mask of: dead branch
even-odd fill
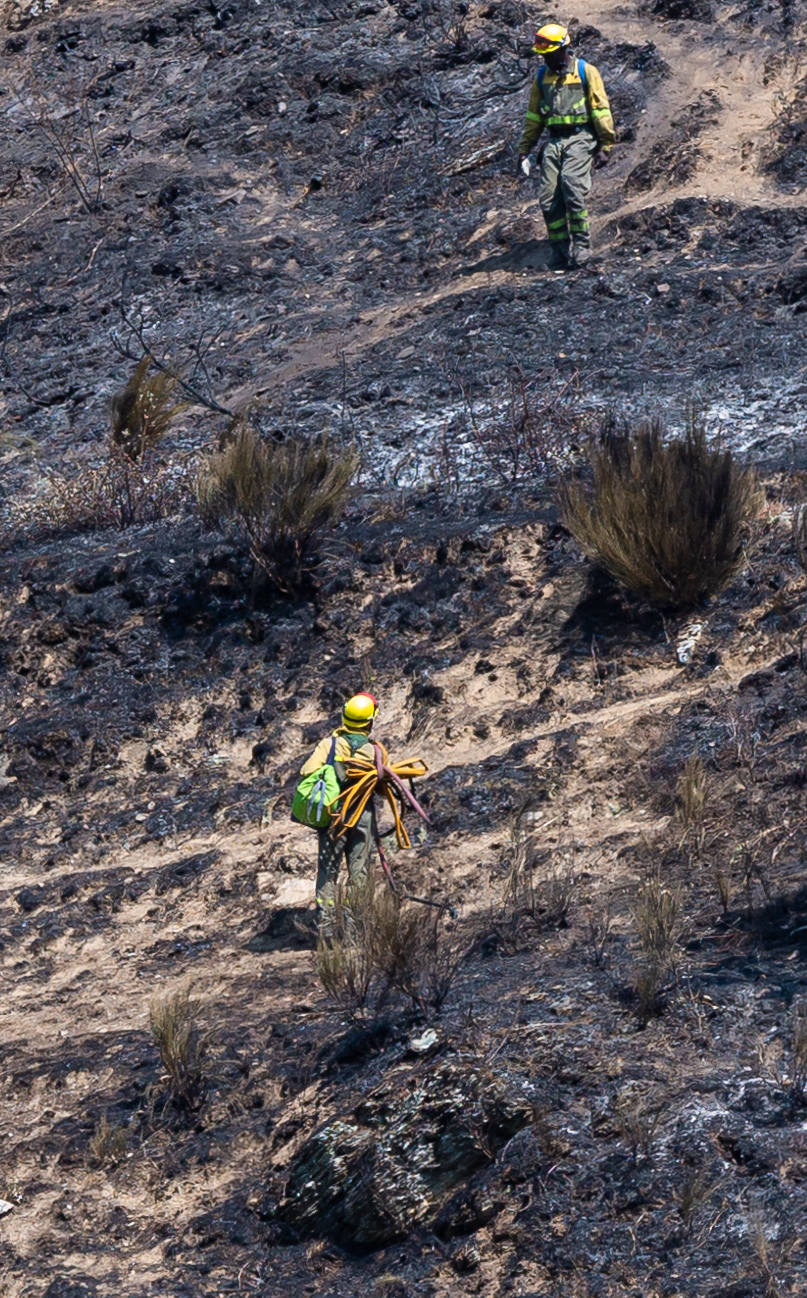
[[[122,296],[119,305],[119,314],[131,337],[137,344],[138,350],[134,350],[113,331],[112,340],[120,354],[130,360],[140,362],[147,355],[156,369],[174,379],[181,390],[193,403],[216,413],[235,418],[236,411],[220,403],[211,395],[212,381],[205,358],[221,334],[221,330],[214,333],[206,343],[203,330],[190,348],[192,366],[189,376],[185,376],[177,366],[157,356],[146,336],[146,330],[142,321],[135,320],[128,312]],[[201,374],[207,386],[207,391],[202,390],[195,380],[197,374]]]

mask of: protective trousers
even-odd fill
[[[373,823],[372,812],[368,807],[355,826],[340,838],[334,839],[327,828],[318,831],[318,867],[316,885],[316,903],[320,936],[329,937],[333,935],[336,903],[336,886],[340,866],[346,857],[347,863],[349,887],[359,889],[366,883],[368,865],[373,838]]]
[[[542,153],[539,192],[539,201],[553,251],[559,263],[569,259],[571,243],[577,248],[588,248],[590,241],[590,229],[586,202],[591,186],[592,159],[598,147],[597,140],[590,131],[586,130],[567,137],[550,138]]]

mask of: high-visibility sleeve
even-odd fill
[[[543,119],[540,112],[541,96],[541,90],[537,80],[533,78],[529,104],[522,136],[518,148],[519,155],[528,155],[535,146],[543,130]]]
[[[603,151],[607,153],[617,140],[609,102],[601,75],[594,65],[586,63],[587,100],[591,125]]]
[[[300,775],[303,776],[310,774],[317,770],[326,763],[330,751],[331,737],[326,735],[317,745],[312,754],[300,769]]]

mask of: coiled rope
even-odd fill
[[[329,806],[332,816],[331,835],[338,839],[350,829],[355,827],[376,793],[385,799],[392,813],[397,841],[401,849],[411,848],[411,841],[403,819],[404,808],[409,807],[425,822],[429,824],[429,816],[415,797],[411,787],[411,781],[427,773],[427,767],[421,759],[408,759],[402,762],[390,763],[387,749],[379,742],[371,741],[376,755],[374,761],[356,754],[344,760],[347,785]]]
[[[356,826],[369,804],[371,808],[374,839],[384,873],[392,892],[413,902],[447,912],[456,920],[458,913],[451,904],[417,896],[407,891],[400,890],[396,884],[379,833],[373,796],[377,793],[385,799],[393,814],[394,828],[399,848],[411,848],[411,841],[403,819],[405,808],[411,808],[426,824],[430,823],[429,816],[414,795],[412,781],[428,772],[426,765],[420,758],[391,763],[386,749],[381,743],[371,740],[375,755],[373,761],[355,754],[343,761],[348,785],[329,805],[332,817],[330,832],[337,839]]]

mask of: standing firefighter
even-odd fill
[[[368,693],[359,693],[344,703],[341,724],[333,734],[322,739],[300,770],[302,778],[292,808],[293,817],[318,829],[318,867],[316,885],[316,902],[320,934],[331,936],[336,899],[336,884],[340,865],[346,857],[350,886],[360,889],[366,881],[369,857],[373,839],[373,817],[371,804],[366,808],[355,825],[339,838],[332,836],[329,805],[348,784],[344,762],[355,755],[374,761],[375,751],[369,739],[378,705],[376,699]]]
[[[519,166],[520,170],[545,129],[549,136],[541,157],[539,200],[550,241],[553,267],[558,269],[583,265],[590,258],[590,228],[586,202],[591,185],[592,160],[598,167],[605,164],[615,140],[613,119],[601,76],[594,65],[572,57],[568,30],[550,22],[536,31],[533,51],[544,58],[533,84],[524,129],[519,146]]]
[[[292,818],[318,830],[318,864],[316,899],[320,937],[330,941],[335,935],[337,880],[341,863],[346,857],[350,891],[360,894],[367,879],[370,850],[374,843],[390,889],[396,896],[454,912],[447,904],[413,896],[396,887],[381,840],[374,799],[382,799],[392,816],[394,832],[400,849],[412,846],[402,817],[408,808],[426,822],[430,819],[413,794],[413,781],[426,773],[426,765],[419,759],[391,762],[385,746],[369,738],[378,706],[376,699],[367,692],[352,696],[344,705],[341,725],[333,734],[322,739],[303,767],[292,804]]]

